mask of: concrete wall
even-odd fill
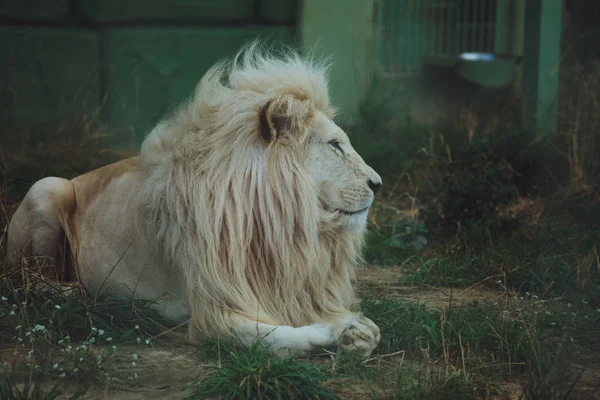
[[[306,50],[314,48],[317,55],[329,58],[333,65],[331,77],[331,94],[333,103],[340,108],[340,119],[346,122],[351,122],[356,118],[360,101],[363,100],[371,84],[372,73],[373,11],[373,1],[357,0],[304,0],[299,23],[299,34],[301,47]]]
[[[207,69],[217,61],[232,54],[249,39],[260,36],[294,44],[298,0],[96,0],[5,0],[0,3],[0,51],[5,60],[0,66],[0,104],[3,108],[2,124],[10,126],[11,134],[44,133],[80,118],[101,122],[112,136],[115,148],[135,148],[158,119],[192,93],[194,87]]]

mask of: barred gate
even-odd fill
[[[376,4],[376,29],[378,73],[385,75],[414,75],[422,70],[424,56],[451,56],[465,52],[504,52],[506,47],[506,33],[508,29],[508,12],[514,0],[378,0]]]

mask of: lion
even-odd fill
[[[156,301],[157,310],[175,324],[187,324],[186,340],[193,344],[206,337],[220,337],[247,347],[259,339],[277,354],[309,354],[325,350],[353,352],[367,358],[380,342],[380,329],[357,310],[353,285],[355,267],[360,263],[368,212],[383,179],[354,150],[345,132],[334,122],[334,109],[330,104],[327,79],[328,67],[314,58],[300,56],[294,49],[275,55],[255,41],[243,47],[233,58],[215,64],[201,79],[190,99],[159,123],[146,135],[138,155],[69,179],[54,177],[44,178],[32,185],[10,222],[8,233],[8,256],[14,263],[25,257],[43,258],[64,279],[77,280],[92,294],[102,291]]]

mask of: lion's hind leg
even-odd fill
[[[33,260],[34,265],[43,267],[47,266],[53,269],[49,274],[61,279],[70,280],[74,277],[69,276],[70,262],[66,261],[70,254],[65,238],[65,226],[76,205],[75,194],[73,184],[65,179],[50,177],[36,182],[29,190],[12,218],[8,229],[7,252],[9,264],[18,264],[24,259]],[[43,275],[47,275],[47,270]]]

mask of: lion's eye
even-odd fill
[[[337,140],[332,140],[327,143],[337,152],[341,152],[339,153],[344,154],[344,152],[340,145],[340,142]]]

